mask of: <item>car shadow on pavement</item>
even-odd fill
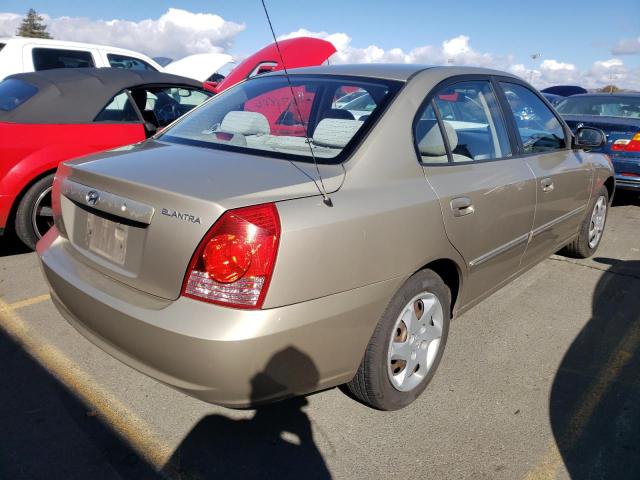
[[[59,382],[4,332],[0,329],[0,350],[2,354],[0,370],[0,479],[41,479],[144,480],[162,477],[93,412]]]
[[[614,207],[621,206],[640,206],[640,191],[636,192],[635,191],[621,190],[616,190],[614,196],[613,205]]]
[[[168,476],[189,479],[330,479],[331,475],[314,440],[310,419],[303,408],[309,403],[304,397],[295,397],[290,399],[259,407],[251,418],[235,420],[222,415],[210,415],[202,419],[180,444],[163,470]],[[251,398],[255,402],[258,392],[276,395],[280,392],[302,390],[318,385],[319,375],[316,367],[307,355],[292,347],[288,347],[273,356],[263,371],[255,376],[251,382],[252,391]]]
[[[18,239],[14,234],[8,232],[1,236],[0,237],[0,257],[22,254],[31,252],[31,250]]]
[[[554,380],[550,398],[550,418],[555,440],[567,470],[572,479],[640,479],[640,261],[625,261],[596,257],[595,262],[611,266],[600,278],[593,295],[591,319],[574,340],[564,357]]]

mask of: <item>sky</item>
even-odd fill
[[[520,2],[496,0],[447,2],[423,0],[398,0],[394,2],[375,0],[322,0],[317,2],[282,0],[266,0],[276,33],[281,38],[302,35],[318,36],[332,41],[338,50],[331,62],[399,62],[474,65],[490,67],[513,72],[541,87],[553,84],[572,83],[594,88],[612,83],[625,88],[640,89],[640,0],[616,0],[615,11],[608,13],[600,1],[589,0]],[[132,49],[153,56],[168,56],[176,59],[192,53],[225,52],[241,59],[272,41],[260,0],[203,1],[199,0],[110,0],[106,2],[67,0],[3,0],[0,4],[0,36],[12,35],[26,10],[31,7],[43,15],[54,38],[105,44]],[[541,55],[535,60],[530,59],[533,53]]]

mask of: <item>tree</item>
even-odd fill
[[[615,85],[611,84],[603,87],[597,90],[598,92],[607,93],[614,93],[622,91],[623,90]]]
[[[43,18],[33,9],[30,8],[17,31],[18,36],[35,38],[52,39],[51,35],[46,31],[47,27],[43,22]]]

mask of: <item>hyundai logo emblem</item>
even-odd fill
[[[86,195],[86,200],[87,204],[91,206],[95,206],[97,203],[99,199],[99,193],[94,190],[90,190]]]

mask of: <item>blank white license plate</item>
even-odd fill
[[[128,232],[128,226],[105,219],[92,214],[88,214],[87,221],[88,249],[93,252],[98,254],[119,265],[124,265],[126,256],[126,252]]]

